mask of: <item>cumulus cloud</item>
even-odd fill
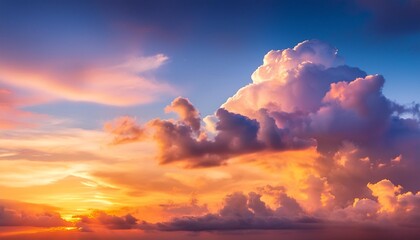
[[[314,145],[316,143],[311,139],[302,139],[296,136],[290,135],[288,131],[277,127],[273,118],[269,116],[265,110],[261,110],[259,114],[262,118],[261,122],[243,115],[230,112],[222,108],[218,109],[215,115],[217,121],[215,125],[216,134],[213,138],[209,137],[207,132],[200,128],[201,120],[198,112],[188,99],[182,98],[176,98],[165,110],[175,111],[179,116],[180,120],[169,120],[155,119],[150,121],[143,126],[136,124],[134,119],[125,117],[106,123],[104,127],[106,131],[111,132],[114,136],[113,143],[117,144],[139,140],[141,140],[146,128],[152,130],[150,135],[156,142],[160,149],[158,156],[160,163],[164,164],[176,162],[186,162],[186,167],[200,167],[215,166],[223,164],[229,157],[237,155],[266,150],[276,150],[299,149],[306,148]]]
[[[294,48],[289,48],[282,50],[271,50],[264,56],[263,63],[252,75],[252,79],[254,83],[258,83],[273,80],[282,82],[286,82],[289,71],[294,69],[305,63],[309,63],[317,65],[321,65],[327,68],[333,67],[341,64],[343,60],[339,57],[337,49],[326,43],[316,40],[305,41],[296,45]]]
[[[253,83],[242,88],[233,96],[226,101],[222,106],[228,110],[248,116],[254,116],[257,111],[264,108],[270,111],[285,112],[308,112],[317,110],[321,105],[321,101],[330,87],[331,83],[339,81],[350,81],[358,77],[363,77],[367,74],[360,69],[351,67],[344,65],[340,65],[341,61],[336,49],[327,44],[315,40],[302,42],[292,49],[286,49],[278,51],[270,51],[264,58],[263,65],[258,68],[252,75]]]
[[[165,110],[177,112],[180,120],[166,120],[156,119],[146,124],[145,128],[154,128],[154,137],[160,148],[159,159],[161,163],[184,161],[191,167],[223,165],[229,157],[256,151],[302,149],[316,145],[319,152],[330,156],[340,149],[345,142],[352,142],[369,160],[384,163],[401,154],[413,158],[419,151],[411,146],[420,139],[419,118],[406,118],[407,113],[414,113],[415,107],[408,108],[391,101],[381,93],[385,80],[381,75],[367,75],[363,70],[345,65],[336,48],[315,39],[299,43],[296,47],[277,51],[270,51],[264,58],[263,64],[252,74],[253,82],[242,88],[216,111],[215,115],[204,118],[204,122],[209,123],[208,129],[214,129],[214,134],[201,127],[201,118],[196,108],[186,98],[177,98]],[[140,133],[135,133],[142,128],[133,125],[132,120],[126,120],[134,131],[128,139],[136,140]],[[118,126],[113,126],[115,139],[125,139],[127,134],[117,132]]]
[[[283,131],[289,133],[289,139],[315,140],[318,151],[324,156],[320,160],[320,167],[327,171],[320,173],[336,184],[347,184],[342,182],[345,177],[353,183],[357,179],[349,179],[344,175],[360,174],[364,182],[358,182],[358,186],[364,185],[369,181],[375,181],[379,179],[388,178],[405,185],[411,189],[415,189],[414,185],[415,169],[420,170],[420,165],[417,160],[419,153],[419,148],[414,146],[420,142],[420,123],[416,113],[416,104],[409,106],[403,106],[390,100],[383,95],[382,89],[386,80],[380,75],[368,75],[360,69],[339,64],[345,64],[339,57],[335,48],[315,40],[302,42],[292,49],[281,50],[277,53],[269,52],[264,59],[263,65],[253,73],[253,83],[242,88],[222,105],[225,109],[257,120],[260,124],[264,122],[267,116],[261,116],[261,111],[265,111],[269,117],[275,120],[275,125]],[[344,147],[346,143],[353,144],[356,153],[350,154],[352,168],[342,167],[342,174],[334,176],[341,167],[330,165],[334,155]],[[390,161],[400,155],[404,157],[402,162]],[[354,186],[352,190],[361,189],[366,192],[366,187],[360,188]],[[363,172],[370,172],[370,177],[362,176]],[[298,52],[305,52],[299,49],[310,49],[304,54]],[[367,159],[368,164],[358,159]],[[339,188],[333,185],[334,192]],[[318,49],[324,49],[320,55]],[[273,138],[276,143],[281,142]],[[354,196],[346,199],[352,200]]]

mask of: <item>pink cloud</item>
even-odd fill
[[[33,127],[36,125],[33,120],[39,120],[45,118],[46,116],[41,115],[22,110],[21,111],[21,107],[28,104],[39,101],[42,101],[42,99],[32,96],[21,96],[16,94],[12,91],[4,88],[0,88],[0,129],[11,129],[21,127]]]
[[[155,101],[160,96],[167,94],[171,95],[176,91],[173,87],[166,83],[159,82],[150,77],[150,73],[160,67],[167,61],[168,57],[162,54],[158,54],[153,56],[134,58],[122,63],[111,66],[100,67],[90,66],[74,69],[71,71],[43,71],[31,69],[26,69],[23,67],[11,66],[5,63],[0,64],[0,81],[7,85],[33,92],[47,96],[51,99],[62,99],[72,101],[81,101],[92,102],[109,105],[120,106],[143,104]]]

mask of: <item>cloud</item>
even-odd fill
[[[372,195],[378,198],[378,203],[379,203],[381,207],[380,211],[383,212],[391,212],[395,211],[395,208],[397,204],[397,200],[396,196],[400,191],[402,187],[400,186],[394,186],[392,182],[386,179],[385,180],[381,180],[380,182],[373,184],[370,183],[366,186],[372,191]]]
[[[174,203],[173,201],[169,201],[168,203],[158,205],[161,207],[165,214],[165,216],[195,216],[202,215],[206,213],[208,213],[208,208],[206,204],[202,205],[198,205],[198,199],[194,196],[192,196],[191,201],[188,203]]]
[[[172,101],[170,105],[165,108],[165,111],[170,112],[176,112],[179,116],[183,122],[184,122],[190,126],[194,132],[198,132],[200,130],[201,120],[198,112],[196,109],[189,100],[184,98],[179,97]]]
[[[27,105],[31,103],[42,101],[43,100],[38,97],[28,95],[24,96],[17,94],[12,90],[5,88],[0,88],[0,112],[1,110],[0,119],[0,129],[30,128],[37,125],[33,121],[44,119],[47,117],[45,116],[22,110],[21,107]]]
[[[417,104],[403,106],[387,98],[382,91],[385,81],[384,76],[368,74],[358,68],[346,66],[334,47],[316,40],[308,40],[293,48],[269,52],[264,58],[263,65],[256,70],[252,77],[253,82],[242,88],[210,116],[201,119],[197,109],[186,99],[178,98],[167,108],[178,113],[179,119],[155,119],[139,127],[150,133],[149,137],[157,143],[158,149],[157,158],[161,164],[179,163],[184,167],[193,168],[225,165],[230,162],[235,163],[254,162],[256,167],[263,168],[266,172],[277,176],[276,180],[284,189],[268,195],[275,199],[276,207],[253,194],[249,196],[236,194],[226,198],[225,207],[218,212],[199,217],[180,218],[173,222],[186,228],[213,229],[221,222],[238,227],[240,221],[250,218],[249,227],[261,226],[254,221],[264,221],[270,218],[294,219],[307,217],[337,221],[341,218],[353,221],[391,221],[395,219],[404,224],[417,217],[410,209],[417,209],[417,193],[420,186],[416,180],[420,166],[419,160],[420,124]],[[316,152],[303,161],[292,155],[286,158],[282,153],[294,151],[294,156],[316,148]],[[170,223],[161,225],[169,229],[178,228]],[[400,213],[408,210],[410,217],[404,218]],[[206,220],[212,222],[207,227],[203,225]],[[202,121],[211,126],[202,126]]]
[[[386,178],[376,183],[368,183],[367,186],[371,192],[371,196],[377,199],[365,198],[360,199],[358,198],[354,199],[353,204],[343,209],[333,211],[331,215],[335,221],[344,221],[348,220],[354,222],[368,222],[380,225],[382,224],[397,225],[411,227],[419,227],[418,221],[420,218],[419,210],[420,206],[420,192],[414,193],[408,191],[403,193],[403,190],[401,186],[396,186]]]
[[[165,109],[177,112],[180,118],[179,120],[167,120],[155,119],[150,121],[143,127],[134,123],[134,119],[126,118],[117,119],[113,122],[109,122],[105,124],[105,130],[114,135],[113,143],[122,143],[130,141],[141,140],[146,130],[151,131],[150,135],[156,142],[160,150],[158,156],[160,163],[164,164],[176,162],[185,162],[187,167],[206,167],[224,164],[227,159],[232,156],[272,149],[278,150],[299,149],[306,148],[314,145],[314,141],[310,139],[301,139],[297,137],[289,136],[288,132],[277,127],[274,122],[274,119],[267,115],[267,111],[261,110],[259,113],[263,118],[261,122],[247,117],[243,115],[230,112],[222,108],[218,109],[215,115],[217,121],[215,125],[215,129],[218,133],[213,138],[209,137],[207,132],[200,128],[201,120],[197,111],[187,98],[177,98]]]
[[[258,68],[252,75],[253,83],[242,88],[225,102],[222,107],[233,112],[255,117],[255,113],[261,109],[267,109],[268,111],[287,112],[309,112],[317,110],[322,104],[321,102],[325,94],[329,89],[331,83],[339,81],[350,81],[358,77],[363,77],[367,74],[360,69],[350,67],[345,65],[341,65],[342,61],[337,52],[337,50],[329,45],[316,40],[302,42],[292,49],[287,49],[276,51],[270,51],[264,58],[263,65]]]
[[[23,226],[44,227],[48,227],[69,226],[70,223],[61,218],[60,214],[54,208],[47,206],[20,202],[8,200],[0,200],[0,226]]]
[[[44,71],[37,70],[20,67],[4,62],[0,63],[0,82],[13,87],[47,96],[52,100],[56,99],[61,100],[93,102],[96,103],[117,106],[125,106],[148,103],[156,100],[161,96],[167,94],[172,94],[176,91],[173,87],[166,83],[155,81],[151,73],[162,65],[167,61],[168,57],[162,54],[152,56],[133,58],[121,63],[103,66],[87,66],[77,67],[71,71],[59,69]]]
[[[93,211],[89,216],[85,215],[77,215],[73,217],[80,219],[76,224],[79,228],[80,231],[88,232],[92,231],[90,225],[101,225],[109,229],[131,229],[136,227],[138,219],[137,219],[130,214],[127,214],[123,216],[119,216],[111,215],[103,211]]]
[[[213,141],[204,136],[204,138],[196,138],[194,134],[194,130],[189,122],[180,121],[176,122],[156,119],[149,123],[155,129],[154,138],[157,142],[161,150],[159,158],[162,163],[168,163],[183,160],[191,159],[197,163],[192,162],[192,164],[203,165],[219,165],[230,152],[235,152],[248,151],[247,147],[255,148],[259,145],[256,139],[258,128],[258,124],[243,116],[232,114],[220,108],[217,115],[221,120],[216,127],[220,132]]]
[[[124,117],[120,117],[111,122],[106,122],[104,125],[104,130],[107,132],[111,133],[114,137],[112,144],[118,144],[132,142],[140,140],[144,134],[144,129],[143,129],[139,126],[136,124],[135,119],[126,116]]]
[[[222,105],[226,110],[257,120],[262,126],[266,118],[271,118],[275,120],[275,126],[288,134],[286,139],[297,139],[301,142],[315,140],[318,151],[324,156],[319,162],[320,169],[328,169],[321,175],[327,177],[334,191],[339,190],[337,186],[346,183],[341,181],[345,178],[354,183],[359,180],[344,177],[353,174],[359,175],[363,181],[358,181],[357,186],[364,186],[367,182],[385,178],[390,178],[412,189],[419,188],[412,179],[415,178],[414,169],[420,170],[420,164],[416,161],[419,151],[414,145],[420,141],[420,123],[416,111],[416,104],[409,106],[403,106],[390,100],[383,95],[382,90],[386,80],[380,75],[368,75],[360,69],[347,66],[341,61],[335,61],[338,56],[335,48],[315,40],[309,40],[301,43],[292,49],[279,50],[276,54],[269,52],[264,59],[263,65],[254,72],[253,83],[242,88]],[[353,164],[352,168],[330,165],[333,157],[338,151],[342,150],[346,143],[353,144],[356,153],[351,154],[349,164]],[[390,161],[399,155],[403,156],[403,161],[398,163]],[[299,54],[298,48],[308,49],[309,54]],[[279,144],[283,138],[276,138],[275,133],[272,142]],[[317,48],[326,49],[323,54],[317,54]],[[358,159],[368,159],[368,165]],[[341,169],[340,177],[333,175],[338,173],[337,169]],[[368,189],[355,187],[349,189],[364,189],[365,193]],[[369,172],[370,177],[365,176],[361,173]],[[267,114],[261,116],[261,110]],[[272,135],[275,131],[269,130]],[[353,196],[346,200],[352,200]]]
[[[342,208],[329,208],[321,205],[316,211],[302,208],[296,199],[284,193],[285,188],[267,186],[260,189],[261,193],[251,192],[247,195],[237,192],[227,195],[221,208],[215,213],[211,213],[201,216],[193,216],[175,217],[170,221],[153,224],[145,223],[138,227],[168,231],[197,231],[255,229],[304,229],[323,228],[332,224],[336,226],[350,226],[357,227],[359,223],[368,223],[372,226],[381,227],[385,225],[392,228],[400,226],[411,227],[418,227],[417,221],[420,217],[418,210],[420,206],[420,192],[414,194],[410,192],[400,193],[402,187],[393,185],[389,180],[384,179],[376,183],[366,185],[372,190],[370,198],[355,198],[353,203]],[[265,202],[261,200],[262,196],[266,197],[270,195],[274,196],[277,200],[274,206],[270,206]]]
[[[404,106],[394,102],[385,97],[381,92],[386,80],[380,75],[367,75],[362,69],[346,66],[334,47],[316,40],[309,40],[299,44],[294,48],[270,52],[265,56],[263,64],[253,75],[253,82],[241,89],[217,110],[214,115],[201,119],[198,111],[186,98],[176,98],[165,110],[175,111],[179,115],[179,119],[155,119],[141,126],[135,124],[130,119],[130,129],[142,129],[138,134],[134,133],[130,138],[138,140],[153,139],[158,147],[157,158],[160,164],[178,164],[187,168],[212,167],[227,164],[230,159],[249,159],[244,155],[249,155],[254,161],[269,165],[264,159],[265,153],[274,153],[272,161],[279,161],[274,155],[279,152],[308,149],[315,146],[320,155],[316,161],[291,167],[280,168],[279,171],[296,171],[296,175],[304,171],[306,176],[300,179],[292,176],[299,184],[295,184],[283,179],[287,193],[294,197],[301,208],[308,212],[315,212],[323,208],[345,207],[354,203],[354,198],[365,199],[371,196],[367,183],[388,179],[401,185],[410,191],[417,191],[419,186],[415,179],[420,168],[417,158],[420,153],[417,146],[420,141],[420,123],[416,113],[416,105]],[[303,213],[294,205],[295,211],[278,210],[289,216]],[[115,131],[114,139],[124,139],[126,136]],[[276,165],[287,165],[287,160]],[[203,121],[211,126],[202,126]],[[147,132],[145,139],[143,132]],[[397,157],[401,161],[394,161]]]
[[[334,67],[341,64],[343,61],[339,55],[337,49],[326,43],[316,40],[309,41],[305,41],[296,45],[293,49],[289,48],[282,50],[270,50],[264,57],[262,66],[258,67],[256,71],[252,75],[252,79],[254,83],[258,83],[262,82],[275,80],[276,81],[285,82],[289,74],[289,71],[294,69],[303,64],[308,63],[316,65],[321,65],[327,68]]]
[[[323,99],[324,105],[315,113],[311,115],[311,123],[310,127],[317,139],[319,149],[330,148],[335,144],[342,142],[344,140],[350,141],[362,146],[375,140],[379,140],[384,137],[384,133],[390,126],[393,111],[391,102],[383,96],[381,90],[384,83],[383,77],[378,75],[371,75],[364,78],[358,78],[348,83],[344,82],[332,83],[331,88],[325,95]]]
[[[275,214],[276,212],[271,209],[260,199],[262,196],[254,192],[250,192],[248,196],[239,192],[235,192],[225,197],[223,206],[218,213],[208,214],[198,217],[183,217],[175,218],[168,222],[161,222],[154,225],[140,225],[140,228],[155,228],[164,231],[199,231],[222,230],[258,229],[294,229],[319,227],[320,220],[313,218],[297,218],[291,219],[276,215]]]

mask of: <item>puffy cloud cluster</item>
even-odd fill
[[[180,116],[179,120],[170,120],[154,119],[145,124],[144,128],[135,123],[134,119],[126,117],[120,118],[105,124],[105,130],[113,134],[114,138],[113,142],[116,144],[133,141],[141,139],[146,130],[152,129],[151,134],[153,138],[157,143],[159,147],[159,161],[163,164],[175,162],[186,162],[186,167],[198,167],[215,166],[223,164],[229,157],[242,154],[266,150],[275,150],[298,149],[312,146],[316,143],[311,139],[302,139],[289,135],[288,131],[277,127],[273,118],[268,115],[266,111],[262,110],[259,113],[262,118],[261,122],[243,115],[230,112],[222,108],[218,109],[215,115],[218,121],[215,128],[217,132],[213,139],[209,137],[207,133],[201,126],[201,119],[198,112],[188,99],[179,97],[172,102],[166,109],[168,111],[174,111]]]
[[[213,166],[223,164],[229,156],[255,151],[263,148],[262,144],[258,141],[257,137],[259,126],[258,122],[241,115],[229,112],[223,109],[219,109],[215,115],[219,120],[216,127],[218,133],[213,140],[208,138],[204,133],[196,134],[190,122],[181,120],[177,121],[155,119],[150,122],[150,126],[154,128],[155,131],[153,136],[160,148],[160,153],[159,158],[161,163],[168,163],[180,161],[186,161],[188,167],[194,167]]]
[[[411,227],[419,227],[418,221],[420,218],[419,210],[420,206],[420,192],[415,193],[409,192],[402,192],[403,190],[401,186],[397,186],[387,179],[384,179],[376,183],[368,183],[367,186],[371,192],[371,198],[355,198],[353,204],[343,209],[335,210],[331,215],[333,220],[338,221],[364,222],[377,223],[375,224],[385,223]]]
[[[316,40],[305,41],[296,45],[293,49],[275,50],[270,51],[264,56],[263,63],[252,75],[252,79],[254,83],[275,80],[275,81],[284,80],[288,77],[289,71],[294,69],[304,63],[310,63],[324,66],[328,68],[342,64],[343,60],[338,55],[338,50],[335,48],[323,42]]]
[[[281,215],[283,209],[293,209],[297,203],[286,196],[280,196],[282,206],[274,210],[269,207],[261,199],[261,195],[251,191],[247,196],[239,191],[225,196],[223,207],[216,213],[212,213],[197,217],[192,216],[186,217],[175,218],[168,222],[157,223],[152,227],[165,231],[181,231],[185,230],[192,231],[223,230],[254,229],[279,229],[302,228],[311,228],[317,226],[320,220],[310,217],[294,215],[292,219]],[[302,209],[299,208],[294,210],[300,211]],[[140,226],[141,229],[146,226]]]
[[[45,227],[70,226],[70,223],[61,218],[60,214],[56,212],[53,208],[45,206],[33,204],[18,202],[7,200],[0,200],[0,226],[22,226]]]
[[[316,40],[302,42],[292,49],[288,49],[277,51],[270,51],[264,58],[263,65],[258,68],[252,75],[253,83],[242,88],[233,96],[226,101],[222,106],[228,110],[250,116],[255,116],[255,112],[261,109],[266,109],[270,111],[287,112],[305,112],[316,111],[322,104],[322,100],[326,93],[330,88],[331,83],[342,81],[350,81],[358,77],[365,77],[366,73],[358,68],[354,68],[344,65],[338,65],[342,62],[338,54],[336,49],[329,45]]]
[[[385,179],[373,184],[369,182],[368,186],[371,190],[371,198],[355,199],[353,203],[343,208],[324,209],[312,212],[302,206],[299,201],[285,193],[283,187],[275,187],[267,186],[260,189],[260,193],[250,192],[247,196],[239,191],[226,196],[222,208],[216,213],[212,213],[201,216],[189,216],[174,218],[170,221],[157,223],[153,225],[145,223],[139,228],[152,228],[167,231],[186,231],[228,230],[249,229],[300,229],[321,228],[326,226],[330,223],[335,223],[337,227],[341,224],[357,226],[361,222],[371,224],[378,227],[382,226],[381,223],[387,223],[389,227],[405,226],[410,227],[418,227],[420,200],[420,191],[415,194],[410,192],[400,193],[402,188]],[[260,198],[270,195],[276,199],[275,206],[270,206]]]

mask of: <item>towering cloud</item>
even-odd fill
[[[162,163],[187,160],[193,166],[216,165],[224,162],[229,156],[257,151],[297,149],[316,145],[319,151],[324,154],[334,154],[346,142],[350,142],[362,151],[365,156],[380,163],[387,162],[398,155],[411,156],[418,150],[408,147],[420,138],[419,123],[417,118],[408,119],[400,117],[411,110],[386,98],[381,92],[385,79],[379,75],[369,75],[357,68],[346,66],[334,47],[316,40],[302,42],[293,48],[269,52],[264,58],[264,63],[252,74],[253,82],[241,89],[224,103],[214,116],[216,135],[212,140],[201,126],[201,121],[198,111],[187,99],[177,98],[165,110],[177,112],[180,118],[178,121],[156,119],[145,125],[155,129],[154,138],[162,149],[160,159]],[[118,134],[118,125],[110,130],[108,123],[108,130],[123,139],[126,134]],[[137,138],[136,127],[133,127],[134,135],[128,138]]]
[[[321,102],[326,93],[330,88],[330,84],[339,81],[350,81],[358,77],[363,77],[367,74],[359,69],[340,64],[342,61],[337,52],[337,50],[329,45],[316,40],[302,42],[292,49],[287,49],[276,51],[270,51],[264,58],[263,65],[258,68],[252,75],[253,83],[242,88],[233,96],[226,101],[222,106],[228,110],[250,116],[255,116],[255,112],[263,108],[271,111],[286,112],[309,112],[316,111],[321,106]]]
[[[362,70],[346,65],[334,47],[316,40],[302,42],[293,48],[269,52],[264,58],[263,64],[252,75],[253,82],[242,88],[230,98],[211,116],[205,118],[204,122],[212,126],[202,127],[199,113],[186,98],[177,98],[165,109],[179,114],[179,120],[155,119],[140,127],[130,120],[128,138],[138,140],[146,129],[159,146],[158,158],[161,164],[183,163],[185,167],[206,167],[226,164],[230,158],[253,160],[264,165],[277,165],[281,188],[267,189],[261,193],[272,197],[275,191],[276,207],[262,201],[260,193],[252,193],[248,196],[238,193],[226,197],[224,207],[216,214],[209,214],[203,217],[180,218],[168,223],[158,225],[162,230],[182,229],[186,230],[233,229],[241,228],[239,223],[247,222],[249,228],[282,228],[304,218],[338,221],[345,219],[353,221],[386,221],[393,219],[402,224],[412,224],[413,219],[418,219],[418,192],[420,185],[416,180],[420,167],[420,124],[417,105],[403,106],[385,97],[381,92],[386,80],[380,75],[368,75]],[[281,151],[313,149],[317,150],[318,155],[314,161],[277,158]],[[127,138],[126,134],[120,134],[119,129],[124,127],[117,124],[107,129],[118,138]],[[298,178],[290,175],[298,184],[280,178],[288,171],[302,175]]]

